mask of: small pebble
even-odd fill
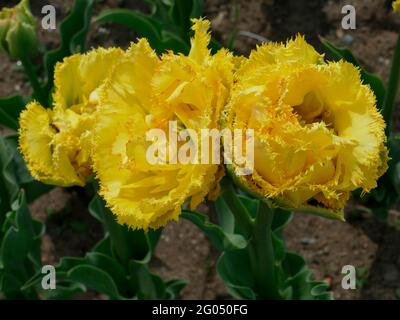
[[[106,35],[110,34],[110,33],[109,29],[102,27],[101,26],[98,30],[99,34],[103,34]]]
[[[311,245],[315,243],[316,241],[316,239],[315,238],[311,238],[305,237],[306,238],[302,238],[301,243],[303,245]]]
[[[352,36],[349,34],[345,34],[343,38],[342,39],[343,43],[346,45],[351,45],[353,42],[353,36]]]

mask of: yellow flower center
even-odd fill
[[[315,123],[324,123],[326,127],[334,130],[333,117],[331,111],[327,107],[322,96],[317,91],[311,91],[306,93],[301,104],[293,106],[293,110],[298,117],[300,124],[305,125]]]

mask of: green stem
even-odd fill
[[[254,224],[253,235],[249,245],[249,252],[256,289],[260,298],[267,299],[272,299],[276,300],[281,299],[278,289],[275,271],[275,258],[273,244],[273,237],[272,224],[274,216],[274,210],[270,208],[267,204],[260,200],[260,205],[258,210],[256,219]]]
[[[105,210],[104,219],[104,223],[106,228],[110,235],[111,241],[116,253],[123,263],[123,264],[127,266],[129,261],[130,255],[129,249],[126,243],[126,239],[123,233],[122,226],[117,223],[113,214],[109,210]]]
[[[395,103],[396,95],[399,84],[400,72],[400,32],[399,34],[393,59],[389,78],[388,87],[386,92],[383,110],[383,116],[386,123],[386,133],[388,137],[391,133],[392,121],[392,117]]]
[[[231,181],[228,177],[224,177],[220,183],[222,191],[221,195],[227,205],[233,214],[235,218],[235,222],[240,232],[248,239],[251,235],[254,221],[251,218],[250,214],[246,208],[237,196],[236,192]]]
[[[47,99],[45,93],[44,93],[40,84],[36,73],[30,59],[27,57],[23,57],[22,59],[21,57],[21,62],[24,68],[26,74],[32,86],[34,93],[34,95],[42,106],[47,107]]]
[[[252,273],[254,282],[253,287],[259,298],[264,299],[280,300],[282,297],[279,291],[279,281],[277,272],[275,254],[274,249],[272,224],[274,217],[274,211],[265,201],[260,201],[255,220],[251,216],[247,209],[240,200],[237,195],[230,178],[226,177],[220,183],[222,191],[221,195],[227,205],[233,214],[235,219],[235,225],[239,230],[240,233],[250,240],[246,249],[249,255],[251,270],[247,271]]]
[[[101,207],[97,211],[101,214],[95,217],[102,223],[104,228],[109,234],[112,245],[114,248],[117,255],[126,266],[127,266],[130,259],[130,250],[128,246],[126,238],[124,235],[123,226],[119,225],[111,211],[106,207],[104,200],[97,196],[95,201],[98,201],[97,205]],[[98,193],[99,188],[96,180],[91,181],[93,182],[87,184],[86,191],[90,197]]]
[[[234,0],[233,2],[233,6],[234,18],[233,25],[234,25],[232,33],[228,42],[227,48],[231,51],[234,51],[234,44],[236,40],[238,31],[237,28],[240,17],[240,13],[239,6],[237,0]]]
[[[123,233],[122,226],[117,223],[113,214],[109,210],[105,210],[104,223],[110,235],[111,241],[116,252],[119,257],[124,264],[128,264],[130,257],[130,251],[127,245],[126,246],[127,240]]]

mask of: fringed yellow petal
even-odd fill
[[[89,107],[88,102],[90,97],[94,98],[95,91],[107,77],[112,69],[115,63],[121,59],[124,53],[121,49],[115,48],[106,49],[102,48],[98,48],[90,51],[84,55],[78,54],[65,58],[63,62],[56,65],[54,79],[56,90],[53,97],[57,108],[72,108],[77,109],[76,112],[81,113],[88,110],[83,110]]]
[[[209,33],[210,23],[208,20],[196,19],[192,19],[193,24],[192,29],[195,33],[194,37],[191,41],[191,49],[189,55],[189,57],[195,61],[200,64],[207,58],[209,58],[210,54],[210,50],[207,48],[211,39],[211,37]]]
[[[231,100],[226,109],[226,116],[224,123],[231,129],[251,128],[255,131],[255,169],[252,175],[235,178],[251,192],[263,197],[272,199],[281,206],[309,210],[327,217],[342,218],[344,204],[353,190],[360,188],[367,192],[376,187],[376,181],[387,169],[388,154],[385,145],[384,122],[376,107],[376,100],[370,88],[362,83],[359,70],[347,62],[327,63],[321,61],[322,57],[300,36],[284,45],[280,44],[269,44],[258,48],[238,72]],[[232,165],[228,167],[234,174],[239,167]]]
[[[306,42],[303,36],[297,35],[295,38],[288,41],[284,44],[280,43],[267,43],[257,47],[257,50],[253,50],[250,55],[250,58],[245,62],[240,70],[235,74],[239,79],[244,75],[249,75],[260,70],[258,68],[263,68],[269,65],[280,64],[284,63],[287,64],[323,64],[324,62],[323,55],[319,54],[311,45]]]
[[[69,186],[76,185],[83,186],[92,174],[91,145],[92,141],[92,129],[94,125],[94,114],[98,101],[98,90],[110,73],[113,67],[122,57],[124,53],[119,49],[106,49],[100,48],[83,55],[79,54],[66,58],[62,63],[58,63],[55,70],[55,81],[54,104],[53,110],[46,110],[36,103],[28,105],[27,110],[22,113],[20,123],[20,141],[21,149],[26,160],[29,168],[35,178],[45,183],[63,186]]]
[[[101,193],[107,204],[116,215],[119,222],[124,223],[133,228],[156,229],[164,225],[169,221],[178,219],[183,204],[188,203],[193,208],[200,204],[210,191],[214,191],[221,172],[219,165],[181,164],[150,164],[146,158],[146,152],[152,143],[146,140],[146,133],[152,129],[161,129],[168,135],[168,126],[170,121],[176,121],[178,128],[189,128],[198,131],[202,128],[219,128],[220,112],[227,101],[233,80],[232,72],[234,67],[232,55],[223,50],[212,57],[207,47],[211,38],[207,33],[209,26],[209,21],[196,20],[194,26],[195,33],[192,43],[192,48],[188,56],[176,55],[170,52],[159,58],[149,46],[146,40],[141,40],[130,48],[126,58],[114,70],[100,91],[100,104],[97,112],[94,143],[94,167],[100,183]]]
[[[71,169],[71,164],[66,158],[66,153],[57,149],[58,147],[57,140],[58,132],[57,128],[52,125],[53,121],[53,111],[45,109],[36,102],[31,102],[21,114],[20,119],[19,141],[20,149],[27,163],[28,168],[34,178],[45,183],[63,186],[83,185],[84,181]],[[60,166],[59,159],[63,158],[64,164]]]

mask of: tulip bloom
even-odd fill
[[[57,64],[55,70],[55,79],[54,108],[50,110],[42,107],[38,102],[34,101],[28,104],[26,109],[21,114],[20,118],[19,145],[28,167],[33,177],[44,183],[62,186],[85,185],[86,181],[92,173],[91,148],[91,130],[94,124],[94,112],[97,106],[98,100],[97,90],[109,73],[112,67],[123,55],[123,51],[119,49],[103,49],[99,48],[84,55],[77,54],[67,58],[61,63]]]
[[[303,209],[325,216],[342,219],[343,215],[342,210],[352,191],[361,188],[365,193],[376,187],[378,178],[386,171],[388,157],[385,145],[384,121],[376,107],[376,99],[369,86],[362,84],[359,69],[346,62],[325,62],[322,55],[318,54],[303,38],[298,36],[295,40],[290,41],[286,44],[267,44],[257,48],[236,74],[236,81],[231,100],[226,109],[225,126],[231,129],[239,128],[252,128],[255,132],[255,168],[253,174],[248,176],[240,176],[235,174],[239,167],[229,164],[228,169],[237,181],[249,191],[259,197],[271,199],[276,205],[291,209]]]
[[[160,129],[168,132],[170,122],[176,123],[177,129],[190,129],[197,133],[204,128],[219,128],[220,113],[228,98],[233,79],[233,60],[231,55],[223,49],[213,56],[207,47],[210,40],[208,21],[194,20],[193,29],[195,33],[188,56],[178,55],[168,52],[159,58],[144,39],[132,45],[127,54],[125,61],[118,65],[100,92],[100,105],[97,112],[93,154],[95,170],[101,187],[100,192],[121,223],[125,223],[133,228],[154,229],[161,227],[171,220],[177,220],[182,206],[187,202],[193,210],[215,187],[221,172],[219,164],[181,164],[170,160],[177,157],[173,152],[180,148],[171,148],[172,152],[168,155],[168,163],[151,163],[146,157],[147,151],[153,143],[146,134],[153,129]],[[166,141],[171,146],[172,140]]]

